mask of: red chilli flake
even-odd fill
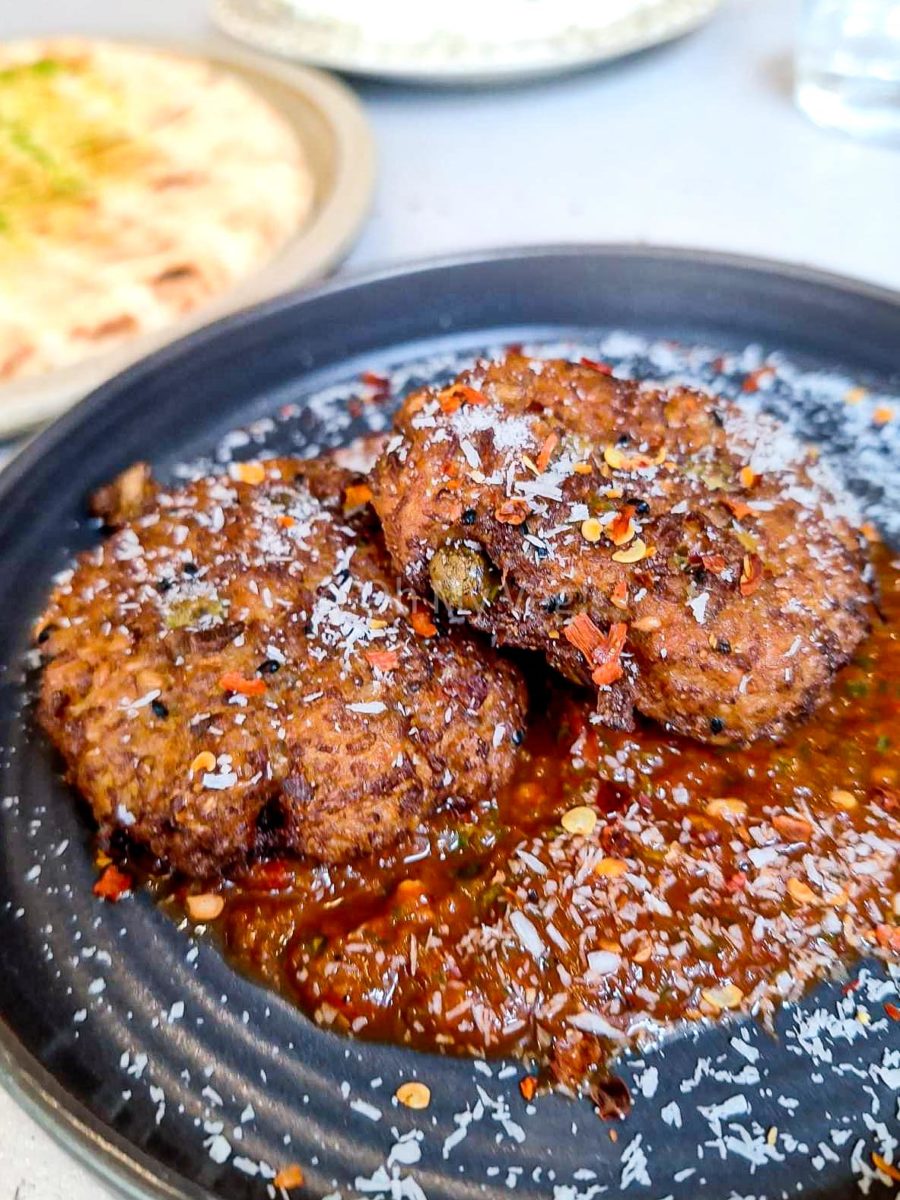
[[[626,609],[628,604],[628,587],[624,580],[620,580],[615,586],[610,596],[610,602],[619,609]]]
[[[448,415],[458,411],[463,404],[479,406],[488,404],[488,399],[483,393],[466,385],[460,384],[454,384],[438,393],[437,399],[443,412]]]
[[[602,646],[595,652],[594,659],[598,664],[592,673],[592,680],[596,686],[600,687],[613,683],[622,676],[623,670],[620,660],[627,636],[627,624],[622,621],[612,624]]]
[[[880,428],[891,422],[894,418],[894,410],[889,406],[881,406],[872,413],[872,420],[875,425]]]
[[[623,672],[620,660],[627,636],[627,624],[623,622],[613,623],[605,636],[587,614],[581,611],[562,629],[566,640],[582,653],[589,664],[593,666],[592,679],[596,687],[605,686],[620,678]]]
[[[765,366],[748,374],[742,386],[742,390],[747,393],[753,393],[757,392],[765,381],[774,376],[775,373],[774,368]]]
[[[755,593],[762,582],[763,576],[763,568],[761,560],[757,554],[744,555],[742,573],[740,578],[739,587],[742,596],[747,597]]]
[[[454,387],[455,392],[459,395],[463,403],[479,406],[488,404],[487,397],[480,391],[466,385],[459,384]]]
[[[564,627],[563,634],[567,641],[580,651],[590,663],[593,659],[594,651],[601,645],[604,639],[601,631],[586,612],[580,612]]]
[[[227,671],[220,677],[219,684],[222,690],[246,696],[257,696],[262,695],[267,691],[265,682],[261,678],[248,679],[235,671]]]
[[[900,1169],[893,1164],[888,1162],[881,1154],[873,1151],[871,1155],[872,1162],[878,1171],[885,1175],[893,1182],[900,1182]]]
[[[115,903],[123,897],[131,892],[133,888],[132,878],[126,873],[119,870],[114,864],[110,864],[105,869],[100,877],[95,883],[93,889],[94,895],[107,901]]]
[[[522,1097],[528,1102],[532,1101],[537,1091],[538,1083],[537,1077],[528,1075],[520,1079],[518,1085]]]
[[[736,497],[732,496],[722,496],[721,501],[731,512],[736,519],[741,520],[750,515],[754,512],[753,508],[748,504]]]
[[[900,1007],[890,1002],[886,1002],[884,1005],[885,1012],[890,1019],[894,1021],[900,1021]]]
[[[388,671],[396,669],[399,663],[399,657],[397,651],[391,650],[373,650],[366,651],[364,656],[371,666],[376,669],[382,671]]]
[[[704,569],[710,573],[716,576],[720,575],[727,567],[727,562],[724,556],[720,554],[702,555],[701,560]]]
[[[517,526],[522,524],[528,517],[530,510],[528,502],[520,498],[505,501],[494,510],[494,517],[499,523]]]
[[[637,509],[631,505],[625,505],[616,515],[606,528],[607,537],[617,546],[627,543],[633,533],[632,521]]]
[[[551,433],[545,440],[539,452],[535,461],[535,465],[539,473],[543,473],[547,468],[553,453],[559,443],[559,436],[555,433]]]
[[[367,484],[352,484],[346,487],[344,497],[345,508],[350,509],[360,507],[370,502],[374,496],[371,487]]]
[[[581,365],[592,369],[599,373],[607,376],[611,376],[613,372],[613,367],[609,364],[601,361],[593,360],[587,357],[580,357],[580,363]]]
[[[433,636],[437,633],[437,628],[427,613],[422,610],[417,610],[412,613],[410,617],[410,624],[417,635],[424,638],[429,638]]]
[[[302,1187],[304,1183],[304,1174],[299,1164],[292,1163],[280,1170],[274,1177],[273,1182],[276,1189],[288,1191]]]

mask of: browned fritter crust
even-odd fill
[[[466,802],[489,796],[510,775],[525,708],[524,686],[516,668],[464,630],[424,639],[413,632],[408,608],[396,595],[393,572],[357,477],[326,462],[275,460],[168,491],[150,484],[143,470],[104,496],[106,520],[133,516],[59,582],[36,630],[44,661],[38,719],[63,754],[72,783],[88,798],[105,840],[118,828],[172,866],[196,877],[218,872],[263,849],[297,851],[332,863],[384,846],[448,799]]]
[[[502,362],[477,366],[441,392],[425,389],[408,397],[395,420],[396,434],[374,471],[375,506],[382,520],[388,549],[405,579],[423,594],[432,588],[499,643],[542,652],[565,676],[597,687],[600,716],[612,726],[631,728],[634,709],[696,739],[741,743],[762,736],[776,737],[819,702],[835,671],[848,660],[868,629],[871,573],[846,500],[824,467],[781,426],[767,417],[749,416],[731,403],[682,388],[658,389],[611,377],[592,365],[528,359],[514,353]],[[487,604],[466,595],[460,580],[466,560],[480,581]]]

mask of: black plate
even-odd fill
[[[544,1097],[530,1114],[516,1091],[516,1071],[344,1041],[316,1029],[288,1004],[233,974],[210,945],[193,945],[144,895],[113,908],[92,898],[91,826],[57,776],[52,754],[31,730],[22,665],[30,629],[55,572],[98,535],[82,518],[85,493],[137,458],[148,458],[164,476],[182,460],[213,454],[224,433],[295,405],[286,419],[255,426],[248,454],[265,445],[297,450],[347,439],[358,428],[341,403],[306,404],[311,395],[357,392],[360,371],[398,369],[411,378],[449,368],[451,361],[506,342],[574,339],[594,348],[610,329],[744,354],[721,365],[712,354],[618,339],[627,366],[647,375],[687,371],[734,392],[759,356],[750,343],[786,356],[766,401],[818,439],[896,538],[900,445],[893,427],[873,429],[869,395],[854,407],[841,398],[851,382],[900,393],[900,297],[876,289],[792,268],[683,251],[574,246],[417,267],[281,300],[171,346],[111,382],[35,440],[0,478],[0,741],[5,747],[0,812],[0,1066],[13,1089],[72,1150],[137,1195],[264,1197],[273,1170],[293,1160],[304,1166],[308,1195],[386,1195],[402,1200],[515,1193],[569,1200],[621,1194],[721,1199],[742,1195],[841,1197],[870,1171],[871,1151],[889,1152],[900,1083],[900,1025],[885,1018],[883,1003],[896,986],[876,967],[850,995],[834,984],[780,1018],[777,1040],[751,1023],[696,1032],[624,1066],[639,1097],[616,1142],[588,1105]],[[390,1102],[397,1083],[417,1075],[432,1086],[432,1107],[416,1114]]]

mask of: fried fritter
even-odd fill
[[[503,784],[512,768],[526,701],[519,671],[465,630],[437,636],[425,612],[413,616],[394,590],[394,577],[360,478],[326,462],[274,461],[233,466],[230,476],[201,479],[174,491],[151,485],[144,470],[129,471],[98,498],[107,521],[125,523],[58,583],[36,631],[44,665],[38,719],[65,757],[69,778],[90,802],[105,842],[119,829],[163,861],[194,877],[212,874],[265,850],[296,851],[331,863],[382,847],[445,802],[481,799]]]
[[[430,591],[499,643],[542,652],[555,667],[574,681],[597,687],[600,719],[617,728],[631,729],[635,709],[679,732],[707,741],[745,743],[761,736],[776,737],[819,702],[836,670],[848,660],[868,628],[872,578],[848,501],[825,468],[773,419],[745,414],[734,404],[683,388],[660,389],[610,377],[598,364],[532,360],[513,353],[502,362],[478,366],[441,391],[426,388],[408,397],[395,420],[396,433],[374,470],[373,485],[388,548],[404,579],[424,595]]]

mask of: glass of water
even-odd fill
[[[804,0],[796,55],[795,94],[797,105],[816,123],[858,136],[879,139],[900,145],[900,0]]]

